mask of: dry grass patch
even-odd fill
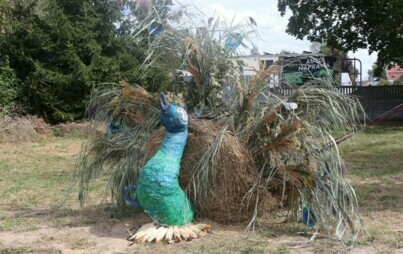
[[[21,116],[17,114],[8,114],[6,115],[0,116],[0,143],[17,143],[38,141],[50,134],[50,129],[49,125],[45,123],[43,119],[35,116]]]
[[[88,137],[90,134],[90,123],[86,121],[83,121],[79,122],[63,123],[52,126],[52,131],[54,136],[61,137]]]

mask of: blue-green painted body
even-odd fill
[[[141,206],[155,222],[168,225],[183,225],[192,221],[194,214],[193,206],[179,185],[178,180],[181,159],[186,143],[188,135],[187,126],[187,116],[185,110],[175,105],[170,105],[166,112],[161,111],[161,121],[167,129],[162,145],[155,155],[148,161],[143,169],[140,173],[137,189],[137,197]]]

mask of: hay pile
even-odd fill
[[[81,121],[83,122],[78,122],[62,123],[52,126],[52,130],[53,134],[54,135],[58,137],[84,137],[88,136],[92,134],[92,130],[90,127],[90,123],[86,121]]]
[[[180,185],[187,193],[190,198],[195,205],[196,216],[201,217],[207,217],[218,222],[225,223],[241,222],[250,219],[256,208],[257,205],[260,213],[263,210],[271,210],[278,207],[278,202],[266,191],[260,191],[258,201],[257,196],[258,189],[253,189],[257,176],[257,171],[255,167],[252,155],[231,132],[225,132],[222,136],[222,140],[217,148],[217,152],[215,156],[209,160],[210,167],[204,169],[205,172],[201,171],[199,165],[205,155],[221,135],[221,129],[217,122],[210,120],[192,119],[189,125],[189,138],[182,158],[181,169],[179,179]],[[146,161],[153,156],[159,148],[163,140],[165,129],[161,128],[152,133],[147,150]],[[200,175],[207,175],[206,183],[202,182],[203,177]]]
[[[0,117],[0,143],[13,143],[30,142],[37,141],[48,136],[51,131],[51,129],[48,124],[46,124],[44,120],[35,116],[26,115],[22,115],[15,113],[9,113]]]

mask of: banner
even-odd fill
[[[282,80],[285,83],[302,85],[310,81],[315,79],[319,79],[332,80],[334,77],[334,70],[333,65],[336,60],[335,57],[310,56],[308,57],[283,57],[282,60],[283,65]]]

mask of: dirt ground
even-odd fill
[[[372,228],[378,226],[382,228],[386,225],[400,234],[400,248],[394,249],[390,246],[377,243],[365,242],[351,249],[324,235],[319,234],[314,242],[309,242],[313,232],[307,232],[301,227],[297,225],[282,224],[272,225],[267,234],[261,233],[244,233],[244,225],[232,226],[223,226],[210,221],[214,228],[213,234],[192,241],[173,244],[135,244],[131,246],[126,239],[129,235],[127,230],[134,226],[137,226],[149,221],[147,217],[141,214],[131,218],[119,219],[113,219],[107,218],[107,213],[99,211],[94,207],[83,210],[57,211],[50,209],[44,209],[28,210],[20,212],[2,212],[0,217],[12,220],[17,224],[13,230],[0,232],[0,253],[7,253],[139,253],[403,253],[402,244],[403,236],[403,215],[399,212],[387,211],[377,214],[365,215],[364,218]],[[390,237],[390,234],[385,234],[385,237]]]

